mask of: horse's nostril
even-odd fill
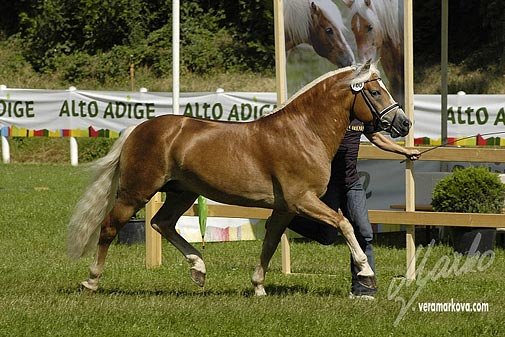
[[[410,125],[410,121],[408,120],[404,120],[403,123],[404,126],[409,127]]]

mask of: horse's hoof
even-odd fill
[[[206,277],[205,273],[202,272],[198,270],[192,268],[190,269],[191,277],[191,278],[198,286],[203,287],[205,283],[205,277]]]
[[[267,295],[265,290],[263,286],[261,285],[255,287],[255,296],[265,296]]]
[[[98,287],[98,284],[94,283],[90,283],[89,280],[84,280],[86,281],[81,282],[81,289],[93,292],[97,291]]]
[[[366,288],[374,290],[377,289],[377,281],[375,275],[371,276],[366,276],[358,275],[358,283]]]

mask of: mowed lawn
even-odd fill
[[[266,282],[267,297],[255,298],[249,278],[259,258],[261,241],[208,243],[204,251],[208,274],[206,287],[200,290],[189,278],[188,266],[183,256],[166,242],[163,247],[163,264],[161,268],[149,270],[144,267],[145,245],[112,245],[100,289],[97,293],[80,292],[79,282],[86,278],[91,257],[75,261],[68,260],[65,253],[66,224],[76,201],[86,185],[89,175],[82,167],[75,168],[67,165],[0,164],[0,336],[286,336],[503,336],[505,332],[505,251],[499,248],[475,261],[456,257],[451,248],[441,245],[423,249],[418,259],[426,263],[419,271],[419,280],[400,288],[405,268],[405,249],[375,246],[380,290],[376,302],[348,300],[349,282],[349,253],[345,245],[323,246],[313,243],[291,242],[293,275],[282,275],[279,252],[274,256]],[[484,303],[488,305],[488,312],[421,312],[419,306],[430,302],[447,303]]]

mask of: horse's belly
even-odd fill
[[[275,201],[272,184],[258,177],[239,177],[223,173],[217,173],[213,175],[208,172],[206,174],[201,172],[198,176],[194,173],[188,173],[183,180],[183,184],[189,189],[212,200],[223,203],[245,206],[270,208],[274,206]]]

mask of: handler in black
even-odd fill
[[[366,205],[366,194],[360,181],[357,169],[357,160],[361,135],[363,134],[374,144],[383,150],[405,155],[409,160],[417,160],[420,155],[418,150],[404,148],[375,130],[371,125],[366,124],[354,119],[349,126],[338,151],[332,162],[331,175],[326,194],[321,198],[326,204],[336,211],[340,208],[345,216],[353,226],[357,240],[368,258],[368,262],[375,273],[374,256],[372,246],[373,232],[368,217],[368,213]],[[306,237],[325,245],[333,244],[337,238],[337,230],[333,227],[298,216],[291,221],[288,227],[292,230]],[[377,289],[369,288],[358,282],[357,275],[359,271],[354,265],[351,257],[351,265],[352,281],[350,297],[355,298],[373,299]]]

